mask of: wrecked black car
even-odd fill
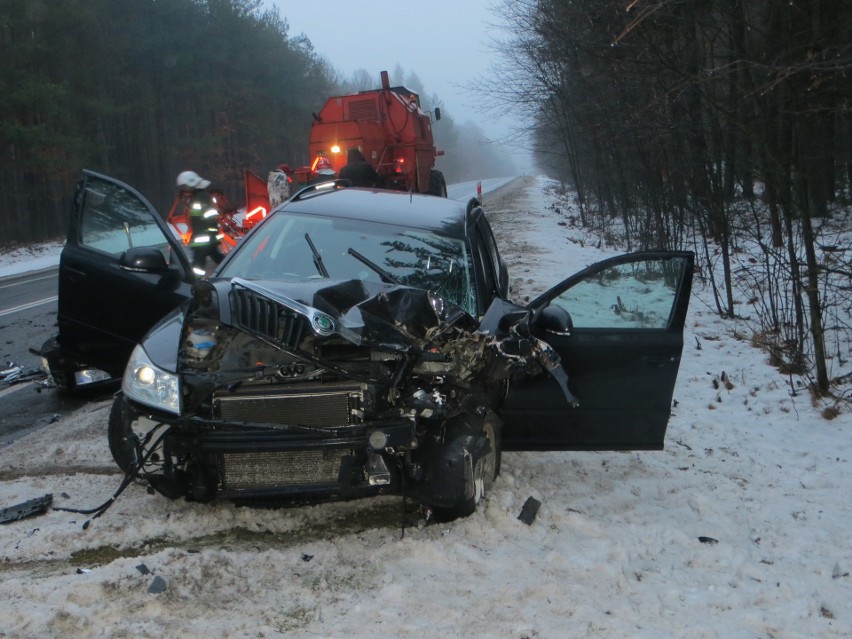
[[[109,420],[109,446],[122,470],[143,477],[159,492],[172,498],[298,501],[392,493],[410,496],[444,520],[471,514],[499,471],[502,450],[593,450],[662,449],[682,347],[682,334],[691,284],[693,257],[689,252],[635,253],[601,262],[567,279],[525,307],[507,301],[508,278],[484,212],[443,198],[325,184],[303,190],[251,231],[209,278],[195,280],[180,244],[142,195],[105,176],[86,171],[60,267],[59,334],[46,355],[69,385],[123,375]],[[156,299],[168,308],[148,332],[139,330]],[[112,341],[109,354],[98,355]]]

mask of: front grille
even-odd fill
[[[233,325],[238,328],[271,339],[287,346],[295,348],[307,331],[307,319],[280,304],[245,289],[235,288],[230,293],[231,312]]]
[[[334,484],[338,483],[342,457],[349,454],[349,451],[340,449],[328,449],[324,450],[314,450],[226,453],[221,455],[220,467],[223,493],[232,494],[254,491],[291,490],[301,488]]]
[[[370,120],[379,121],[379,112],[377,102],[375,98],[369,99],[354,99],[348,101],[348,108],[349,112],[348,117],[349,120]]]
[[[269,387],[230,394],[217,396],[215,401],[220,419],[231,421],[242,421],[274,424],[315,426],[320,427],[342,426],[360,421],[355,415],[361,407],[361,395],[359,387],[347,383],[343,385],[293,385],[270,392]]]

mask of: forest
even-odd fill
[[[783,370],[812,378],[812,386],[825,394],[837,379],[848,379],[852,330],[852,250],[848,240],[852,170],[852,3],[846,0],[499,0],[492,13],[493,76],[476,79],[469,87],[493,113],[510,113],[520,125],[516,141],[532,150],[541,170],[575,191],[581,205],[580,224],[597,227],[629,250],[698,247],[702,265],[698,274],[713,286],[718,314],[754,318],[754,341],[768,350]],[[0,217],[5,233],[0,245],[63,238],[68,204],[81,168],[95,169],[133,184],[163,210],[172,201],[176,173],[191,167],[239,199],[245,168],[261,175],[279,163],[304,164],[312,115],[329,96],[378,86],[378,68],[342,77],[304,35],[290,36],[286,15],[252,0],[0,0]],[[513,167],[493,152],[475,123],[456,124],[438,96],[428,94],[415,73],[392,62],[391,81],[419,92],[425,110],[442,107],[443,117],[434,127],[437,145],[446,151],[439,163],[449,182],[509,174]],[[761,258],[746,268],[737,265],[744,245],[756,245]]]
[[[243,172],[247,169],[261,176],[283,162],[295,167],[306,163],[311,118],[329,96],[380,87],[380,69],[363,70],[344,79],[304,36],[290,37],[287,17],[255,0],[0,0],[0,219],[5,233],[0,246],[64,238],[72,191],[83,167],[121,179],[144,193],[161,212],[167,211],[175,192],[175,175],[189,168],[212,180],[236,201],[243,197]],[[484,134],[474,125],[456,126],[450,113],[443,108],[443,117],[435,125],[436,144],[445,151],[440,167],[450,181],[483,177],[482,173],[512,174],[511,164],[488,152]],[[425,109],[442,106],[439,96],[427,95],[414,70],[404,71],[395,60],[388,60],[392,83],[419,92]],[[476,146],[475,156],[464,150]]]
[[[700,247],[703,277],[712,279],[719,315],[756,317],[754,340],[768,349],[786,372],[811,375],[814,387],[825,393],[839,375],[849,380],[849,342],[852,313],[852,248],[848,245],[852,163],[852,4],[846,0],[514,0],[501,3],[504,37],[496,39],[497,72],[505,81],[490,93],[493,108],[511,108],[527,115],[536,153],[547,172],[572,185],[582,206],[581,222],[617,236],[628,249]],[[745,244],[756,245],[763,259],[738,270],[735,258]],[[748,290],[748,308],[737,307],[738,287]],[[826,362],[836,365],[833,378]]]

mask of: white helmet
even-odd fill
[[[209,181],[202,178],[196,173],[193,171],[184,171],[177,176],[177,186],[181,186],[193,189],[203,189],[208,187],[212,183]]]

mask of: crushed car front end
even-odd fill
[[[290,284],[286,287],[237,278],[197,283],[191,301],[160,323],[131,356],[110,421],[110,444],[117,462],[127,472],[137,471],[164,495],[206,501],[218,498],[294,500],[339,499],[386,493],[404,494],[451,515],[466,514],[499,468],[499,421],[493,411],[503,389],[503,380],[491,374],[500,358],[494,340],[476,331],[477,324],[469,314],[422,289],[358,280]]]

